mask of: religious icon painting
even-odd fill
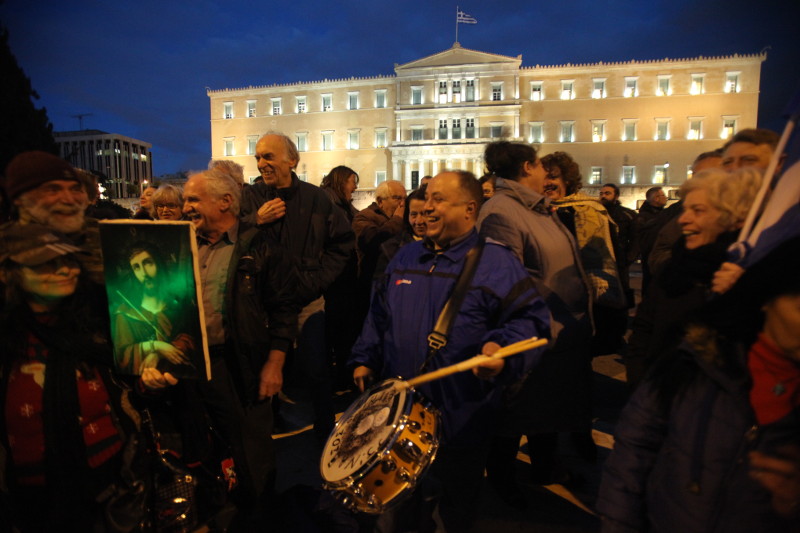
[[[194,227],[187,221],[155,221],[105,220],[100,222],[100,237],[104,263],[115,367],[120,374],[139,375],[146,369],[154,367],[163,372],[169,372],[178,379],[204,378],[211,379],[210,363],[207,343]]]

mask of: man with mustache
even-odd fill
[[[86,185],[78,171],[64,160],[52,154],[41,151],[29,151],[17,155],[6,167],[3,185],[8,201],[12,206],[12,221],[1,227],[6,230],[14,224],[39,224],[66,235],[73,244],[82,248],[91,254],[80,254],[79,258],[84,269],[89,271],[93,280],[102,283],[103,279],[102,255],[100,251],[98,226],[96,219],[87,219],[84,215],[89,203]]]

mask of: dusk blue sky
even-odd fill
[[[152,143],[155,175],[205,167],[210,155],[210,116],[206,87],[217,89],[356,76],[391,75],[396,62],[401,64],[450,48],[455,40],[456,3],[440,1],[392,2],[378,0],[265,2],[232,1],[73,1],[7,0],[0,5],[0,20],[10,31],[10,47],[41,97],[36,106],[46,108],[56,131],[78,130],[77,114],[92,113],[84,119],[84,127],[122,134]],[[459,42],[466,48],[512,56],[522,55],[524,66],[759,53],[767,46],[768,60],[763,64],[759,125],[782,129],[781,112],[793,93],[800,89],[800,0],[727,1],[681,0],[536,2],[516,0],[460,1],[460,8],[477,19],[478,25],[460,25]]]

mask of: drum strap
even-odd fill
[[[419,370],[420,374],[426,372],[431,361],[446,344],[455,319],[459,312],[470,284],[473,278],[485,244],[485,239],[479,235],[477,243],[467,252],[462,270],[457,279],[453,291],[444,306],[431,333],[427,336],[428,344],[428,350],[426,358]]]

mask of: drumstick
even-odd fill
[[[404,382],[399,382],[400,386],[405,388],[412,387],[435,380],[460,372],[472,369],[487,361],[494,359],[499,359],[541,346],[548,344],[548,339],[540,339],[536,337],[532,337],[501,348],[491,355],[487,355],[481,354],[466,360],[416,377]]]

